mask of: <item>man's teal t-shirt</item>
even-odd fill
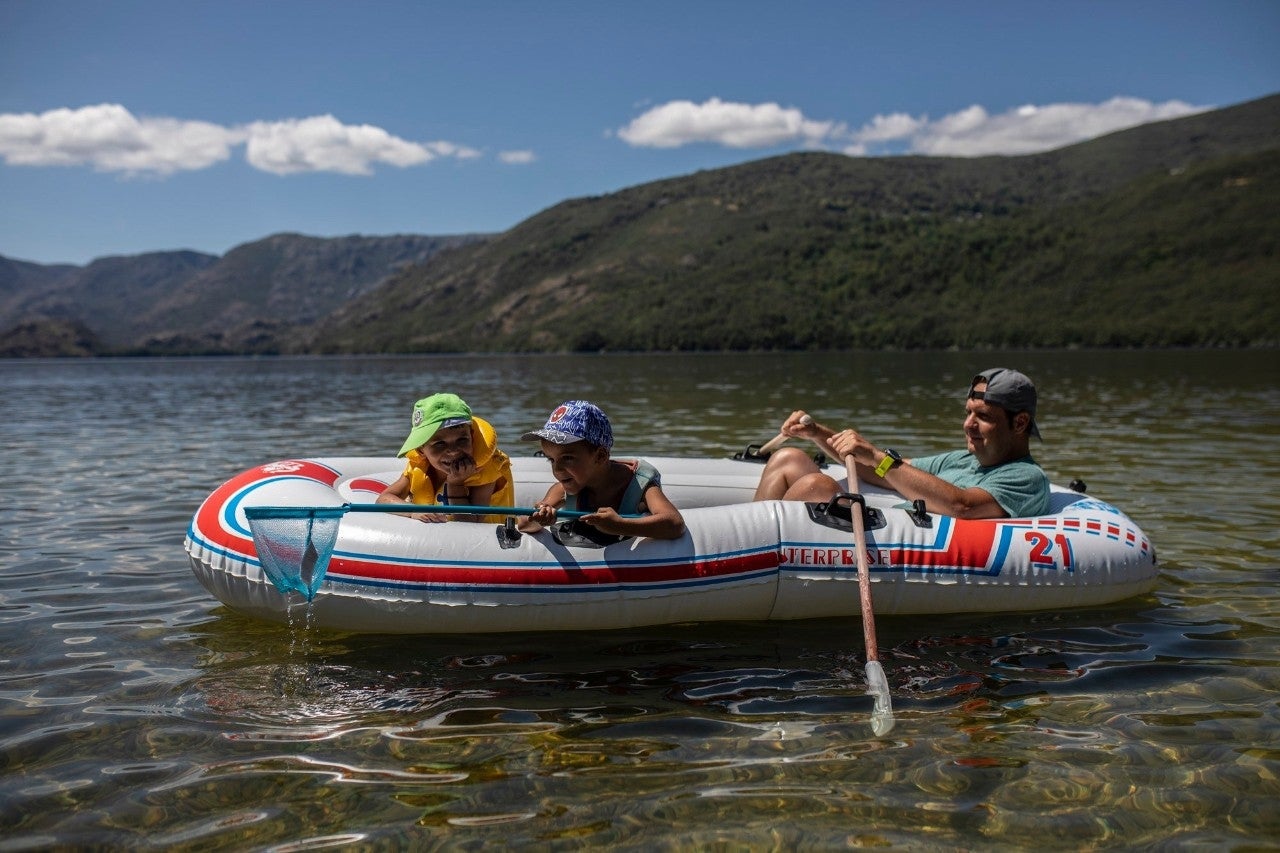
[[[1048,477],[1030,455],[991,467],[982,467],[969,451],[954,451],[911,460],[911,465],[934,475],[960,488],[978,487],[988,492],[1011,518],[1041,515],[1048,510],[1050,491]]]

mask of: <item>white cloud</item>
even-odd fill
[[[973,106],[933,122],[923,122],[921,127],[911,135],[911,150],[916,153],[953,156],[977,156],[993,154],[1015,155],[1050,150],[1146,123],[1193,114],[1207,109],[1176,100],[1158,104],[1135,98],[1116,97],[1100,104],[1062,103],[1042,106],[1026,105],[993,116],[980,106]]]
[[[1059,103],[1042,106],[1024,105],[993,116],[983,106],[975,105],[932,121],[923,115],[913,119],[905,115],[879,116],[852,134],[846,153],[896,153],[890,144],[899,143],[898,149],[906,153],[948,156],[1018,155],[1050,150],[1146,123],[1193,114],[1207,109],[1176,100],[1158,104],[1139,99],[1116,97],[1100,104]],[[896,127],[899,133],[887,132]]]
[[[785,109],[774,103],[755,104],[729,103],[713,98],[701,104],[680,100],[652,107],[615,133],[633,147],[673,148],[695,143],[713,143],[735,148],[766,148],[790,143],[811,147],[835,147],[850,155],[909,153],[952,156],[1017,155],[1053,149],[1145,123],[1192,114],[1206,109],[1175,100],[1159,104],[1136,98],[1117,97],[1099,104],[1058,103],[1043,106],[1027,105],[993,115],[977,104],[934,120],[901,112],[876,116],[855,131],[844,123],[807,119],[799,109]]]
[[[912,135],[925,123],[922,119],[915,118],[905,113],[894,113],[886,116],[882,115],[876,116],[857,133],[859,140],[868,143],[900,139]]]
[[[427,149],[437,156],[442,157],[453,157],[459,159],[474,159],[482,156],[481,152],[476,149],[444,141],[423,143]]]
[[[281,121],[252,123],[247,128],[246,158],[254,168],[280,175],[308,172],[334,172],[351,175],[371,175],[373,163],[384,163],[400,167],[415,166],[435,159],[437,154],[424,145],[403,140],[371,125],[344,125],[331,115]]]
[[[482,157],[481,150],[447,141],[413,142],[371,124],[347,125],[331,115],[257,122],[231,128],[210,122],[136,116],[119,104],[102,104],[74,109],[62,108],[40,113],[0,113],[0,158],[9,166],[89,166],[99,171],[164,177],[178,172],[205,169],[229,159],[239,145],[252,167],[280,175],[319,172],[370,175],[376,166],[413,167],[444,158],[467,160]],[[675,148],[700,142],[741,149],[787,146],[838,149],[852,155],[911,153],[948,156],[1015,155],[1053,149],[1144,123],[1192,114],[1207,109],[1176,100],[1159,103],[1128,97],[1116,97],[1098,104],[1072,103],[1026,105],[993,115],[977,104],[934,120],[901,112],[878,115],[855,130],[840,122],[807,118],[801,110],[772,103],[749,104],[710,99],[699,104],[682,99],[651,107],[616,132],[616,136],[635,147]],[[517,165],[536,162],[536,155],[527,149],[498,152],[498,162]]]
[[[121,105],[101,104],[77,109],[55,109],[39,114],[0,114],[0,155],[8,165],[33,166],[67,166],[90,165],[99,171],[116,171],[134,174],[168,175],[178,171],[204,169],[229,158],[232,147],[243,139],[243,132],[206,122],[159,118],[137,118]]]
[[[316,171],[368,176],[378,164],[406,168],[441,158],[472,159],[482,156],[479,150],[443,140],[420,143],[404,140],[372,125],[345,125],[331,115],[276,121],[261,121],[238,127],[169,118],[138,118],[120,104],[103,104],[75,109],[60,108],[40,114],[24,113],[0,114],[0,156],[9,166],[91,166],[99,171],[166,176],[181,171],[205,169],[230,158],[233,148],[244,144],[246,159],[253,168],[281,175]]]
[[[700,104],[685,100],[673,101],[650,109],[617,131],[618,136],[633,147],[673,148],[694,143],[714,143],[735,148],[762,148],[788,143],[816,144],[829,135],[835,127],[832,122],[818,122],[806,119],[800,109],[784,108],[775,103],[753,104],[726,102],[713,98]]]

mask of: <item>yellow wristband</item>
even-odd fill
[[[874,471],[877,476],[883,478],[892,467],[900,459],[890,453],[885,455],[884,459],[878,464]]]

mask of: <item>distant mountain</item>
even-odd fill
[[[223,257],[187,251],[162,252],[97,259],[85,267],[40,265],[0,258],[0,338],[0,354],[19,355],[41,350],[33,337],[48,331],[50,355],[65,355],[67,330],[95,353],[167,354],[273,352],[281,330],[312,323],[408,267],[427,263],[437,252],[482,240],[478,235],[442,237],[414,236],[317,238],[293,234],[280,234],[234,248]]]
[[[14,358],[35,357],[49,358],[64,357],[86,357],[100,354],[105,349],[97,338],[82,322],[69,320],[42,319],[24,322],[10,328],[0,339],[0,357]]]
[[[0,355],[688,350],[992,347],[1280,345],[1280,136],[1280,95],[1194,116],[1150,124],[1051,152],[1019,157],[950,158],[912,157],[855,158],[825,153],[792,154],[645,184],[603,196],[563,201],[499,235],[314,238],[284,233],[238,247],[220,258],[186,251],[100,259],[86,267],[44,266],[0,258],[0,343]]]
[[[78,323],[89,329],[102,346],[120,348],[135,346],[144,318],[156,303],[167,298],[184,283],[216,264],[217,256],[188,251],[151,253],[135,256],[117,256],[97,259],[86,267],[64,277],[59,284],[34,292],[18,304],[20,319],[36,318]]]
[[[77,272],[79,268],[72,265],[43,265],[12,259],[0,255],[0,317],[8,317],[14,314],[21,302],[28,297],[57,287],[67,278]]]
[[[309,352],[692,350],[1078,346],[1265,345],[1280,344],[1280,246],[1280,95],[1214,112],[1148,125],[1048,153],[1020,157],[950,158],[855,158],[823,153],[791,154],[558,204],[492,239],[410,270],[292,337],[288,349]]]

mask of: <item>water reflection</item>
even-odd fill
[[[865,695],[856,622],[842,620],[796,623],[763,642],[755,625],[684,626],[668,629],[596,635],[587,642],[577,635],[504,635],[458,638],[380,638],[315,635],[300,652],[283,627],[245,647],[245,625],[207,632],[200,640],[207,650],[201,676],[192,685],[207,711],[263,738],[332,738],[355,726],[404,737],[477,726],[499,726],[579,738],[585,727],[624,721],[633,729],[680,741],[705,737],[708,723],[754,739],[777,728],[780,739],[797,739],[804,726],[868,719],[872,699]],[[936,621],[924,635],[893,622],[882,637],[882,654],[899,714],[905,720],[956,714],[969,736],[1034,715],[1060,697],[1113,693],[1120,686],[1143,693],[1163,691],[1200,673],[1166,652],[1184,642],[1219,641],[1228,625],[1173,626],[1141,618],[1139,611],[1109,609],[1027,619],[1016,615],[993,621],[954,617]]]

